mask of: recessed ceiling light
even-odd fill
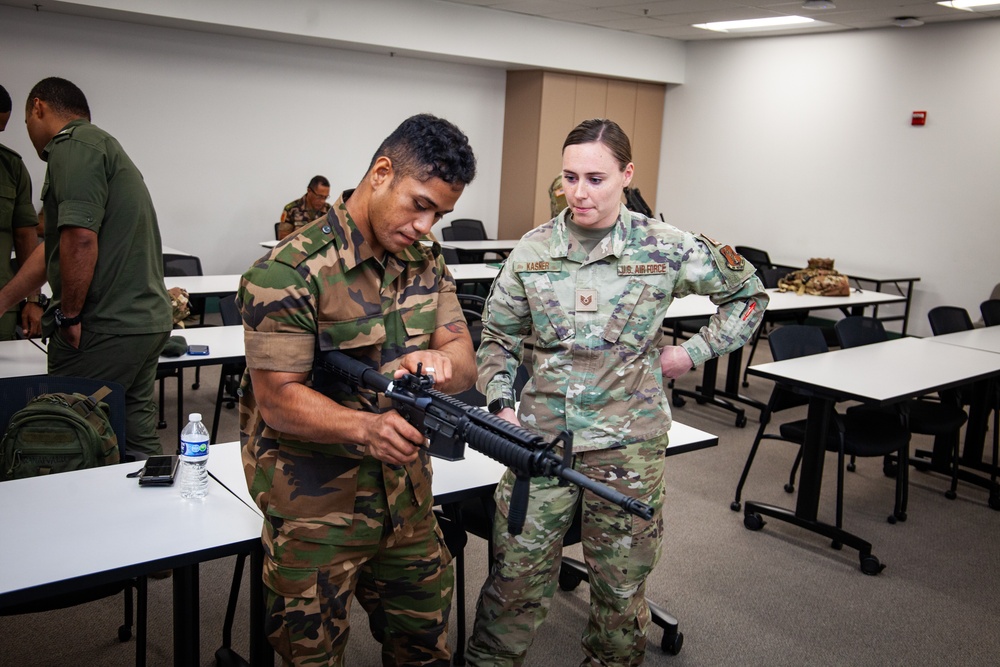
[[[701,24],[694,24],[693,27],[721,32],[742,32],[763,31],[793,27],[816,22],[812,19],[798,16],[778,16],[765,18],[729,21],[713,22]]]
[[[801,4],[802,9],[811,10],[816,10],[835,9],[836,5],[832,1],[826,0],[806,0]]]
[[[941,6],[968,11],[989,11],[1000,10],[1000,1],[996,0],[950,0],[937,2]]]
[[[901,28],[910,28],[924,25],[924,22],[914,17],[897,17],[892,20],[894,25]]]

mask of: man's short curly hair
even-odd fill
[[[448,121],[429,114],[419,114],[406,119],[382,143],[374,155],[369,166],[369,171],[379,157],[389,157],[397,176],[411,176],[422,182],[436,177],[450,184],[470,184],[476,175],[476,160],[466,135],[456,126]]]
[[[89,122],[91,116],[90,109],[86,98],[82,90],[70,81],[57,77],[49,77],[38,82],[31,90],[27,99],[27,104],[30,105],[32,100],[37,98],[45,102],[57,113],[86,118]]]

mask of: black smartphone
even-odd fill
[[[145,466],[139,476],[139,484],[161,486],[173,484],[178,464],[178,457],[173,455],[158,455],[156,456],[151,456],[146,462]]]
[[[209,345],[188,345],[188,353],[191,355],[209,355]]]

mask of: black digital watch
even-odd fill
[[[72,317],[66,317],[60,308],[56,308],[54,311],[54,321],[57,327],[62,328],[70,327],[79,324],[82,320],[82,314]]]

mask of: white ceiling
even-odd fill
[[[1000,16],[1000,11],[972,12],[943,7],[930,0],[833,0],[836,8],[823,10],[802,9],[802,0],[651,0],[644,2],[638,0],[444,0],[449,2],[537,16],[560,21],[585,24],[603,28],[682,40],[730,39],[764,35],[795,34],[895,27],[892,19],[899,17],[915,17],[927,24],[950,21],[975,20]],[[691,27],[693,24],[717,21],[759,18],[786,15],[805,16],[824,23],[818,27],[804,27],[749,34],[728,34]]]

